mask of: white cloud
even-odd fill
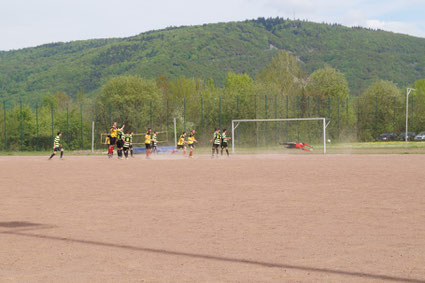
[[[366,27],[375,29],[379,29],[387,31],[392,31],[392,32],[408,34],[420,37],[425,37],[425,31],[422,30],[417,27],[417,25],[410,23],[394,21],[382,21],[374,19],[371,19],[366,21]]]

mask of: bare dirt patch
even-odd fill
[[[191,160],[180,157],[162,157],[158,160],[145,160],[140,157],[127,160],[110,160],[102,156],[75,156],[47,161],[47,157],[0,157],[0,222],[6,225],[0,225],[0,281],[78,282],[123,282],[127,281],[148,282],[259,282],[338,281],[367,282],[394,281],[421,282],[425,280],[425,158],[421,155],[311,155],[307,153],[292,155],[243,155],[211,160],[206,154]]]

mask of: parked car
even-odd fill
[[[414,132],[408,132],[407,135],[407,140],[414,140],[414,139],[416,135],[416,133]],[[405,139],[405,137],[406,135],[404,131],[401,135],[400,133],[399,139],[402,141],[406,140]]]
[[[421,141],[425,140],[425,131],[421,132],[419,134],[415,136],[414,140],[417,141]]]
[[[378,138],[378,140],[383,141],[393,141],[397,139],[397,135],[394,133],[385,133],[381,134]]]

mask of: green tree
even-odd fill
[[[344,74],[333,68],[329,66],[324,67],[324,68],[317,70],[311,74],[308,80],[306,87],[307,95],[314,96],[337,98],[338,97],[341,99],[346,99],[349,93],[349,90],[347,81],[345,78]]]
[[[380,80],[371,85],[359,98],[358,105],[358,136],[361,141],[371,141],[375,139],[384,132],[399,132],[400,130],[398,119],[397,111],[395,106],[401,105],[403,101],[401,93],[394,83],[387,81]]]
[[[410,101],[415,103],[411,112],[410,110],[410,118],[411,120],[410,125],[411,129],[417,133],[425,131],[425,114],[424,116],[425,110],[425,79],[421,79],[414,82],[413,88],[417,91],[412,92],[410,96]]]
[[[97,117],[106,117],[102,120],[98,121],[101,126],[104,130],[108,130],[110,126],[108,121],[108,117],[117,122],[126,124],[127,130],[142,131],[146,128],[151,126],[160,126],[156,122],[160,121],[159,117],[162,115],[161,110],[161,91],[154,80],[148,80],[135,76],[121,76],[110,79],[102,88],[102,92],[97,101],[98,105]]]
[[[266,93],[272,95],[291,95],[295,96],[300,93],[302,85],[302,73],[296,58],[288,51],[279,51],[273,58],[271,62],[267,65],[263,71],[257,75],[256,80],[258,89],[263,93]]]

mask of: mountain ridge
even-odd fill
[[[373,30],[357,27],[348,28],[338,24],[321,24],[305,21],[276,18],[259,18],[255,20],[188,26],[174,27],[144,32],[137,35],[123,38],[94,39],[52,43],[10,51],[0,51],[0,98],[11,100],[23,99],[31,103],[38,101],[46,92],[64,91],[75,97],[76,93],[81,91],[95,97],[105,82],[112,77],[129,74],[142,76],[149,79],[164,75],[172,79],[180,76],[212,78],[218,85],[222,84],[228,72],[246,73],[254,77],[264,68],[278,49],[290,51],[297,57],[306,76],[325,65],[329,65],[343,72],[346,76],[353,94],[357,95],[375,80],[382,79],[394,81],[400,87],[404,87],[425,76],[425,38],[377,30]]]

